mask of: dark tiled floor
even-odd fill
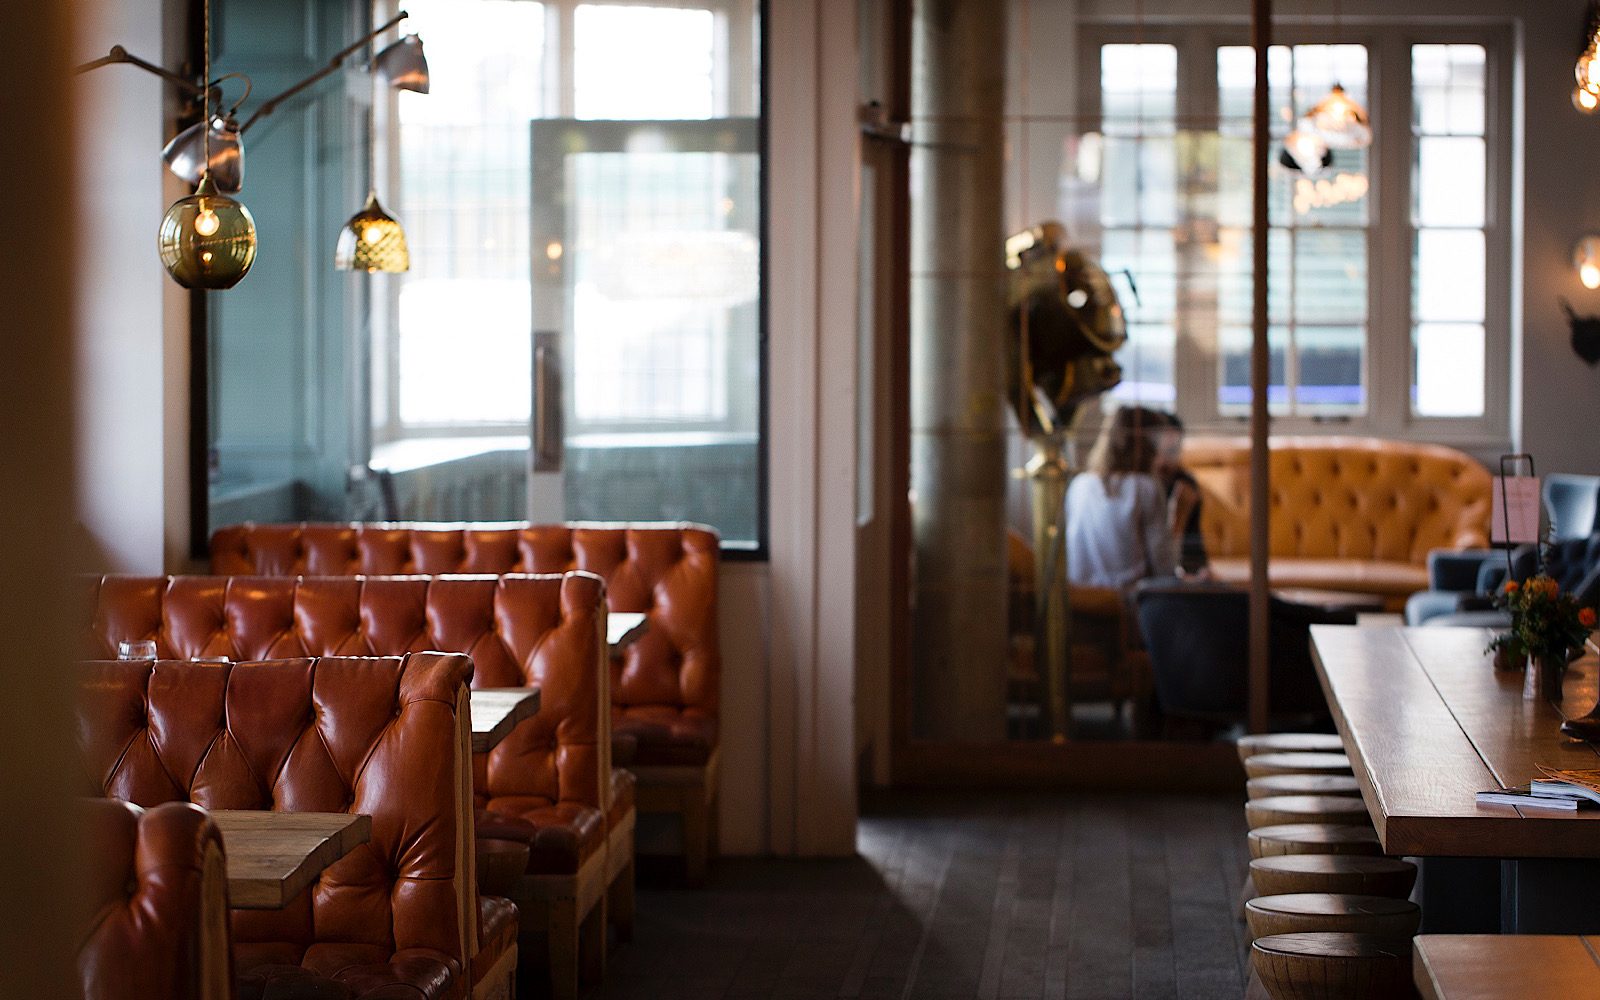
[[[1066,998],[1237,999],[1243,994],[1243,927],[1236,919],[1237,895],[1246,865],[1244,812],[1239,797],[1064,794],[1055,795],[898,798],[862,817],[858,858],[837,861],[727,860],[717,863],[706,889],[688,890],[641,885],[636,941],[614,952],[598,997],[662,1000],[812,1000],[816,998]]]

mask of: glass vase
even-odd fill
[[[1528,656],[1523,695],[1526,701],[1541,699],[1551,702],[1560,702],[1563,697],[1562,687],[1567,660],[1562,652],[1544,654],[1532,654]]]

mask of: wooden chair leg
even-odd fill
[[[618,873],[608,890],[608,918],[616,929],[619,943],[632,942],[635,922],[635,861],[630,858],[623,869]]]
[[[703,793],[694,792],[685,797],[682,808],[682,819],[685,859],[686,880],[690,886],[703,886],[707,875],[710,831],[709,826],[709,808]]]
[[[580,930],[577,915],[577,900],[573,898],[558,898],[550,901],[547,933],[550,994],[553,1000],[577,1000],[579,989]]]
[[[606,955],[607,903],[606,894],[602,894],[579,927],[578,940],[578,951],[580,967],[580,982],[589,985],[597,984],[603,977]]]

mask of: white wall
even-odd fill
[[[76,78],[79,104],[74,123],[79,148],[78,261],[78,390],[75,403],[81,430],[77,477],[81,516],[112,571],[159,572],[185,551],[187,534],[187,311],[185,295],[166,276],[155,253],[155,233],[168,202],[184,193],[163,167],[159,154],[168,136],[174,92],[159,78],[128,65],[111,65]],[[70,55],[79,62],[102,56],[116,43],[147,60],[172,67],[178,60],[168,51],[171,20],[163,17],[170,0],[122,0],[84,7]]]

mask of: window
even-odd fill
[[[1509,286],[1508,253],[1495,209],[1510,194],[1496,188],[1495,164],[1506,140],[1492,126],[1506,119],[1507,97],[1492,86],[1501,50],[1491,39],[1457,36],[1431,42],[1424,32],[1396,26],[1371,29],[1328,45],[1328,31],[1293,33],[1268,53],[1269,92],[1275,155],[1294,126],[1337,83],[1369,110],[1375,137],[1369,149],[1336,149],[1321,170],[1307,174],[1275,160],[1269,165],[1269,407],[1279,431],[1309,431],[1323,425],[1466,444],[1503,440],[1508,433],[1509,308],[1492,290]],[[1162,26],[1135,42],[1126,29],[1096,28],[1083,33],[1095,90],[1081,94],[1090,124],[1065,138],[1055,205],[1036,216],[1057,215],[1118,282],[1129,324],[1129,342],[1119,354],[1125,378],[1106,406],[1125,400],[1176,409],[1191,426],[1223,428],[1248,414],[1251,329],[1251,128],[1255,53],[1220,28]]]

